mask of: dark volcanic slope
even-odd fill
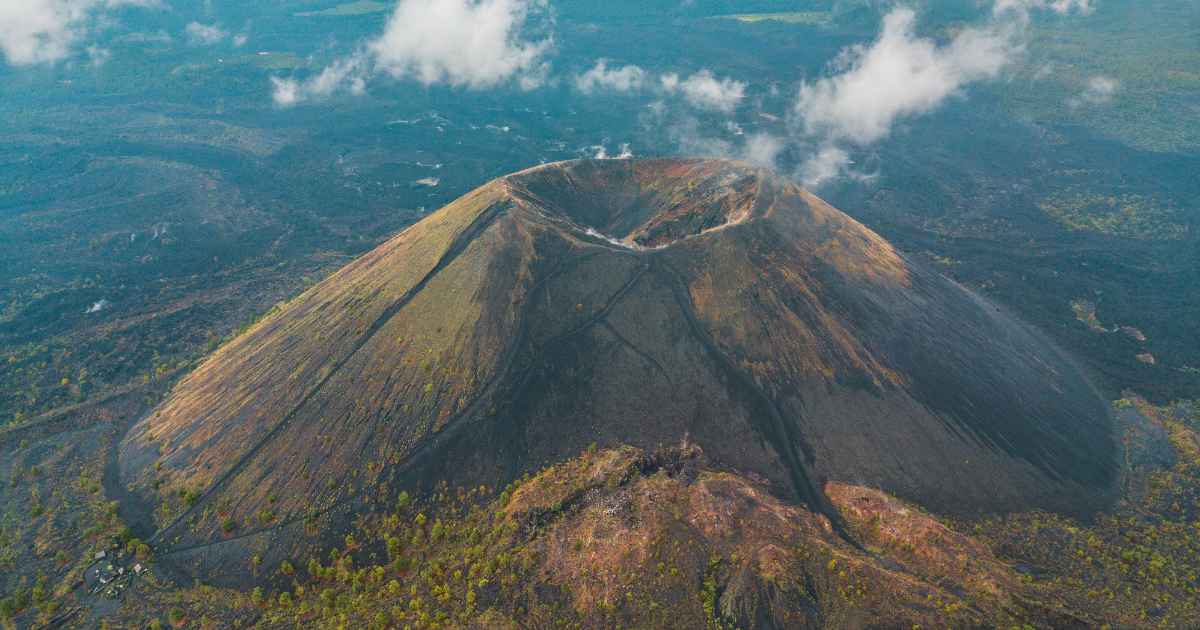
[[[497,179],[451,204],[339,272],[218,352],[129,433],[122,447],[122,481],[134,490],[167,526],[154,540],[182,564],[201,561],[211,568],[255,552],[267,560],[299,556],[313,532],[330,532],[359,510],[381,508],[400,491],[499,483],[597,443],[604,445],[697,442],[717,463],[756,472],[772,480],[778,492],[824,510],[826,479],[875,487],[950,514],[1040,507],[1076,514],[1110,501],[1118,469],[1117,429],[1107,404],[1067,358],[1041,335],[946,279],[903,258],[878,236],[805,191],[752,165],[715,159],[565,161]],[[182,486],[199,494],[190,510],[175,497]],[[218,527],[228,516],[238,524],[230,534]]]

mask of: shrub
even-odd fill
[[[68,561],[68,557],[67,553],[63,550],[59,550],[56,554],[55,559],[58,564],[64,564]]]
[[[200,498],[199,494],[192,490],[190,490],[185,493],[183,497],[185,504],[189,507],[193,506]]]
[[[286,560],[281,563],[281,571],[284,575],[289,576],[293,574],[294,570],[293,566]]]
[[[228,533],[233,531],[236,527],[236,522],[231,518],[227,518],[222,522],[221,527],[221,531]]]
[[[279,594],[279,604],[283,606],[288,606],[291,602],[291,596],[289,592],[285,591]]]
[[[174,624],[179,624],[184,618],[185,614],[182,608],[176,606],[171,609],[168,616],[169,620]]]
[[[597,451],[597,443],[593,442],[587,449],[588,453],[593,454]]]

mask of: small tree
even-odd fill
[[[178,624],[182,622],[184,618],[185,614],[182,608],[176,606],[171,609],[168,616],[169,619],[172,624]]]
[[[67,553],[63,550],[59,550],[56,554],[55,558],[57,563],[60,565],[64,564],[68,561],[68,557]]]
[[[294,569],[292,565],[285,559],[281,564],[281,571],[285,576],[289,576],[294,573]]]
[[[251,596],[251,602],[256,606],[262,605],[264,601],[264,597],[261,588],[257,587],[253,589]]]
[[[226,533],[232,532],[236,527],[236,522],[232,518],[228,518],[223,521],[221,526],[221,530]]]

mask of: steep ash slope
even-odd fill
[[[122,481],[155,513],[156,542],[181,566],[197,563],[209,572],[255,553],[268,560],[299,556],[352,518],[405,490],[427,493],[457,486],[495,485],[581,450],[594,441],[607,445],[699,444],[716,464],[759,474],[785,499],[800,500],[819,512],[832,512],[822,489],[829,480],[874,487],[949,514],[1040,508],[1085,514],[1112,500],[1118,466],[1117,429],[1107,404],[1074,365],[1042,335],[944,278],[905,259],[871,231],[787,181],[745,163],[701,159],[581,160],[545,165],[491,182],[451,204],[339,272],[218,352],[128,433],[122,446]]]

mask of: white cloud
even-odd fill
[[[754,163],[770,170],[776,170],[776,158],[786,145],[783,139],[764,132],[760,132],[748,137],[740,151],[739,158]]]
[[[638,118],[647,131],[665,123],[667,136],[682,154],[725,156],[750,161],[775,171],[784,155],[799,162],[791,176],[809,186],[835,178],[872,179],[878,175],[862,172],[854,165],[852,145],[866,145],[886,137],[900,119],[930,112],[974,82],[994,79],[1022,53],[1021,43],[1033,10],[1062,12],[1090,10],[1087,0],[999,0],[991,15],[980,25],[962,30],[953,40],[943,44],[915,34],[916,12],[906,8],[893,9],[885,15],[878,35],[873,41],[848,47],[830,64],[828,77],[801,83],[784,133],[752,132],[733,119],[702,125],[695,117],[685,116],[670,124],[665,119],[674,111],[662,99],[650,104]],[[682,95],[694,107],[727,113],[735,111],[745,95],[745,85],[727,78],[721,81],[703,69],[685,80],[674,74],[660,75],[660,93]],[[1119,86],[1098,76],[1077,99],[1080,103],[1098,103],[1108,99]]]
[[[207,46],[216,44],[222,41],[229,36],[229,32],[221,28],[219,22],[211,25],[206,25],[195,22],[189,22],[184,29],[187,37],[188,43],[194,46]]]
[[[2,0],[0,4],[0,50],[9,64],[20,65],[57,61],[70,55],[74,44],[91,33],[99,29],[108,12],[123,6],[157,7],[157,0]]]
[[[90,61],[91,65],[96,67],[103,66],[107,61],[111,55],[110,51],[101,47],[97,44],[92,44],[85,49]]]
[[[680,153],[687,155],[705,157],[732,157],[734,153],[733,144],[726,140],[709,136],[700,130],[700,122],[694,117],[689,116],[670,126],[667,131],[668,138],[679,147]]]
[[[663,89],[670,93],[682,92],[687,101],[697,108],[727,113],[732,112],[744,97],[745,83],[726,77],[719,81],[707,69],[702,69],[685,80],[681,80],[677,74],[663,74],[660,79]]]
[[[398,78],[412,77],[426,84],[443,83],[480,88],[496,85],[520,73],[537,72],[542,66],[542,57],[553,43],[551,35],[537,41],[523,40],[522,31],[531,16],[548,10],[544,0],[401,0],[381,36],[366,47],[373,56],[376,68]]]
[[[804,160],[797,169],[797,174],[803,186],[814,186],[821,182],[838,176],[849,167],[852,163],[846,151],[834,145],[826,145]]]
[[[1022,18],[1026,17],[1031,9],[1049,9],[1060,15],[1064,15],[1075,9],[1084,14],[1091,12],[1090,0],[1053,0],[1049,2],[1045,0],[997,0],[993,6],[993,15],[1000,16],[1016,14]]]
[[[1007,28],[983,30],[967,29],[947,45],[937,46],[930,38],[917,38],[914,32],[915,12],[903,7],[885,15],[880,36],[869,46],[855,45],[845,50],[833,64],[840,74],[801,85],[795,110],[809,135],[819,135],[831,140],[843,139],[859,143],[871,142],[887,136],[893,123],[899,117],[931,111],[947,98],[958,93],[966,83],[996,76],[1018,51]]]
[[[1065,100],[1070,109],[1075,109],[1086,104],[1097,105],[1105,103],[1111,100],[1113,95],[1119,87],[1118,82],[1114,79],[1102,76],[1096,76],[1091,79],[1086,87],[1078,96]]]
[[[298,102],[315,98],[326,98],[339,89],[345,89],[354,94],[365,93],[365,80],[367,60],[363,55],[359,54],[338,61],[327,67],[318,75],[299,82],[290,78],[269,77],[274,85],[273,98],[276,104],[282,107],[288,107]]]
[[[541,63],[535,68],[521,72],[518,79],[518,85],[522,90],[529,91],[551,83],[557,83],[557,79],[551,79],[552,64],[547,61]]]
[[[644,83],[646,75],[646,71],[635,65],[626,65],[618,69],[608,69],[606,59],[600,59],[593,68],[585,73],[576,76],[575,83],[577,89],[585,94],[590,94],[598,88],[627,92],[640,89]]]
[[[276,104],[282,107],[289,107],[304,99],[304,95],[298,82],[293,79],[283,79],[273,76],[270,79],[274,87],[273,92],[273,99]]]
[[[550,34],[535,42],[524,37],[528,24],[549,10],[545,0],[401,0],[379,38],[369,42],[359,52],[336,61],[316,76],[300,81],[293,78],[271,77],[275,104],[286,107],[304,100],[327,97],[340,90],[363,94],[368,79],[375,73],[384,72],[396,78],[410,77],[428,85],[439,83],[476,88],[490,87],[514,78],[522,89],[533,89],[549,81],[550,64],[542,59],[553,43]]]

